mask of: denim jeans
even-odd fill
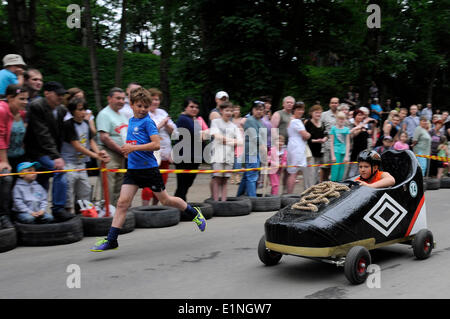
[[[53,221],[54,220],[53,216],[48,213],[44,213],[44,214],[38,217],[35,217],[28,213],[18,213],[16,219],[21,223],[25,224],[44,223],[49,223]]]
[[[10,215],[10,207],[12,194],[11,194],[13,183],[13,177],[11,176],[3,176],[5,177],[0,177],[0,216],[3,215]],[[7,169],[4,169],[4,170],[0,172],[1,173],[5,174],[10,173]]]
[[[68,184],[67,177],[65,173],[53,173],[52,198],[52,203],[53,205],[52,210],[55,211],[65,207],[67,195],[67,190]],[[43,156],[37,160],[41,165],[41,170],[49,171],[54,170],[54,161],[48,156]],[[51,176],[51,174],[38,174],[37,181],[47,190],[49,190],[49,179]]]
[[[259,175],[259,171],[248,171],[244,172],[237,193],[237,197],[245,194],[250,197],[256,197],[257,183]],[[260,161],[259,157],[250,156],[246,158],[246,162],[242,164],[247,168],[260,168]]]
[[[428,159],[426,158],[421,157],[417,157],[418,162],[420,167],[421,167],[422,171],[422,175],[424,178],[427,172],[427,165]],[[429,155],[427,154],[423,154],[420,152],[419,151],[418,155]]]

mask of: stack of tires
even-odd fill
[[[18,244],[24,246],[43,246],[60,245],[73,243],[81,240],[84,235],[82,222],[79,215],[62,222],[43,224],[24,224],[16,222],[15,227],[17,231],[17,236]]]
[[[8,251],[13,249],[17,247],[17,235],[16,230],[13,226],[13,228],[6,228],[0,229],[0,253]]]
[[[450,188],[450,177],[443,177],[442,179],[441,177],[440,184],[440,188]]]
[[[112,224],[113,217],[85,217],[81,216],[82,225],[84,233],[84,236],[105,236],[107,235]],[[127,211],[125,222],[120,231],[120,235],[121,234],[129,233],[135,229],[135,216],[132,211]]]
[[[210,204],[213,208],[214,216],[228,217],[237,216],[241,216],[250,214],[252,210],[252,203],[248,197],[228,197],[226,201],[216,201],[211,198],[205,199],[204,203]]]
[[[428,178],[424,179],[424,185],[426,182],[426,190],[436,190],[440,189],[441,185],[441,180],[437,178]]]
[[[257,197],[247,197],[250,199],[252,206],[252,212],[261,212],[278,211],[281,207],[281,197],[277,195],[275,195],[267,194],[263,196],[262,194],[257,194]]]
[[[131,208],[131,212],[133,212],[135,217],[136,223],[136,228],[157,228],[168,227],[176,225],[180,222],[180,213],[178,209],[166,206],[141,206],[137,207]]]

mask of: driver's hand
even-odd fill
[[[363,181],[360,180],[356,182],[360,182],[358,183],[362,186],[369,186],[370,188],[369,184]]]

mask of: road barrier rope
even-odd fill
[[[165,173],[181,174],[184,173],[205,174],[218,173],[233,173],[251,171],[256,171],[271,170],[277,168],[302,167],[322,167],[340,165],[356,164],[359,162],[341,162],[339,163],[311,164],[306,166],[290,165],[269,166],[254,168],[232,169],[225,170],[199,169],[194,170],[176,169],[160,169],[160,173],[164,174]],[[113,169],[101,168],[99,167],[97,168],[72,169],[66,170],[40,171],[31,172],[15,173],[8,173],[0,174],[0,177],[9,176],[17,176],[31,174],[46,174],[61,173],[72,172],[89,171],[100,170],[101,172],[118,173],[126,173],[128,169]],[[416,157],[420,157],[444,162],[450,162],[450,157],[444,157],[425,155],[416,155]]]

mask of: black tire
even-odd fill
[[[88,217],[81,217],[83,225],[84,235],[87,236],[106,236],[111,228],[113,217],[100,217],[96,218]],[[124,224],[120,230],[119,234],[123,234],[131,232],[135,229],[135,216],[131,211],[127,211],[126,218]]]
[[[433,235],[430,231],[426,229],[422,229],[415,235],[412,241],[412,246],[415,257],[420,260],[427,259],[430,255],[433,249],[434,244],[433,239]]]
[[[365,247],[359,246],[353,246],[349,251],[346,257],[344,267],[344,272],[346,277],[350,283],[355,285],[360,284],[365,282],[368,276],[367,268],[371,263],[371,256],[369,252]]]
[[[134,213],[136,221],[136,228],[158,228],[174,226],[180,222],[180,211],[175,208],[167,206],[158,206],[143,206],[132,208],[132,210]]]
[[[434,178],[430,178],[426,180],[427,186],[427,190],[438,190],[440,187],[441,183],[440,179]]]
[[[263,198],[263,194],[257,194],[257,197],[246,197],[250,199],[252,206],[252,212],[259,212],[278,211],[281,207],[281,197],[277,195],[266,194]]]
[[[280,259],[282,258],[282,254],[277,252],[272,251],[266,248],[265,241],[265,236],[263,235],[260,240],[258,246],[258,255],[261,261],[267,266],[273,266],[279,263]]]
[[[8,251],[13,249],[17,247],[17,238],[16,229],[14,228],[6,228],[4,229],[0,229],[0,253]]]
[[[202,214],[207,220],[213,217],[214,215],[214,210],[212,205],[208,203],[196,202],[189,202],[188,204],[192,207],[197,207],[201,209]],[[185,213],[181,211],[180,212],[180,220],[183,221],[192,221],[192,218]]]
[[[241,216],[250,214],[252,210],[252,204],[249,198],[245,197],[228,197],[226,201],[215,201],[210,198],[206,199],[204,202],[212,205],[214,212],[214,216],[230,217],[231,216]]]
[[[296,194],[285,194],[281,196],[281,208],[291,205],[299,201],[300,201],[301,196]]]
[[[440,184],[440,188],[450,188],[450,177],[443,177],[442,179],[441,177]]]
[[[69,244],[82,240],[84,234],[83,229],[83,224],[79,216],[76,216],[64,222],[57,223],[41,224],[28,224],[16,223],[17,234],[18,238],[18,244],[25,246],[47,246]]]

